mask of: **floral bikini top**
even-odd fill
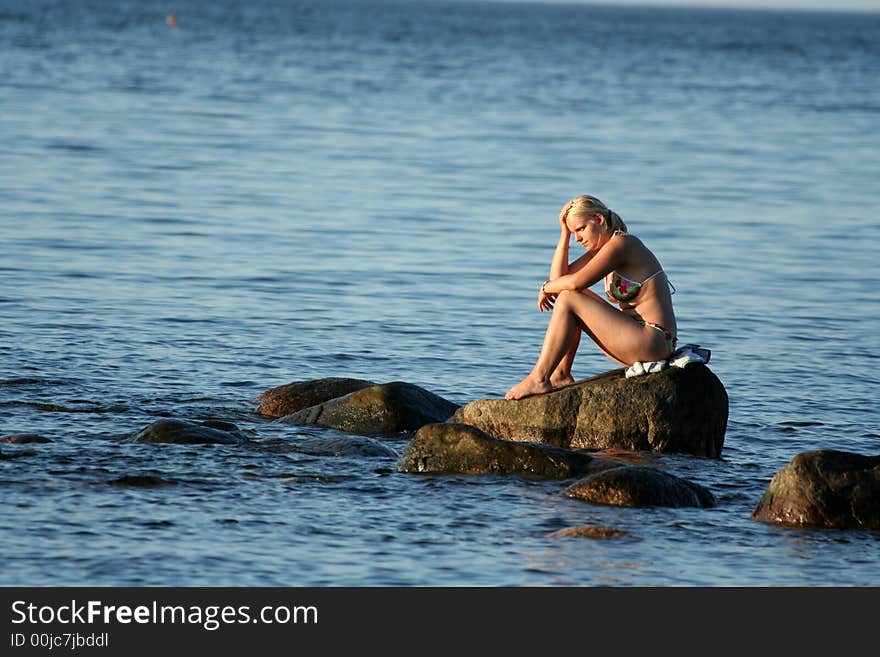
[[[665,272],[661,269],[656,272],[641,282],[634,281],[616,272],[611,273],[611,280],[610,285],[607,276],[605,280],[605,294],[609,301],[614,302],[627,302],[633,300],[638,294],[642,286],[649,281]],[[675,293],[675,288],[666,278],[671,288],[671,293]]]

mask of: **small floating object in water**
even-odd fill
[[[168,26],[172,28],[177,28],[178,24],[176,14],[171,13],[166,16],[165,21]]]

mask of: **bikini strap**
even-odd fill
[[[674,286],[669,278],[665,273],[665,271],[661,269],[644,280],[641,284],[643,285],[653,278],[661,274],[664,274],[668,285],[670,289],[670,294],[675,294],[676,290]]]
[[[654,278],[660,275],[661,274],[665,274],[665,272],[661,269],[656,272],[645,279],[639,285],[643,285]],[[668,281],[668,276],[667,279]]]

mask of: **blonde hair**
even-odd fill
[[[597,213],[604,217],[606,227],[611,234],[618,232],[627,233],[627,228],[620,216],[595,197],[586,195],[580,195],[568,202],[562,209],[563,215],[563,221],[570,216],[574,217],[577,216],[586,218],[587,220],[594,221]]]

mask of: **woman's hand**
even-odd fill
[[[539,290],[538,297],[538,306],[540,311],[551,310],[554,306],[557,295],[545,291],[545,285],[550,281],[545,281]]]
[[[570,209],[571,209],[572,204],[570,200],[561,208],[559,215],[559,219],[562,232],[563,230],[566,234],[570,232],[567,225],[565,220]]]

